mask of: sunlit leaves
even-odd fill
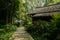
[[[50,5],[60,3],[60,0],[50,0],[52,1],[48,4]]]

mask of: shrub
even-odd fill
[[[5,29],[7,32],[11,31],[15,31],[17,27],[16,26],[11,24],[6,24],[8,25],[4,25]]]
[[[60,14],[54,14],[53,18],[50,23],[41,23],[37,25],[36,24],[34,25],[30,25],[28,28],[27,26],[27,30],[32,36],[35,40],[60,40]]]
[[[16,29],[17,27],[15,25],[9,24],[5,24],[7,25],[0,25],[0,30],[1,28],[0,33],[0,40],[9,40],[9,39],[13,33]]]
[[[27,31],[32,35],[35,40],[43,40],[44,37],[49,35],[50,25],[47,23],[44,24],[32,25],[28,27],[27,26]]]
[[[9,24],[5,24],[7,25],[2,25],[1,24],[0,29],[4,29],[5,31],[6,32],[15,31],[17,27],[15,25]]]

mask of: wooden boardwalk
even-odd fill
[[[14,33],[10,39],[11,40],[34,40],[29,33],[26,32],[24,27],[21,27],[17,29],[15,33],[14,31]]]

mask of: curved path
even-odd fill
[[[29,33],[26,32],[24,27],[21,27],[17,29],[15,33],[14,31],[14,33],[10,39],[11,40],[34,40]]]

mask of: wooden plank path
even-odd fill
[[[14,33],[10,39],[8,40],[34,40],[29,33],[26,32],[24,27],[21,27],[17,29],[15,33],[14,31]]]

